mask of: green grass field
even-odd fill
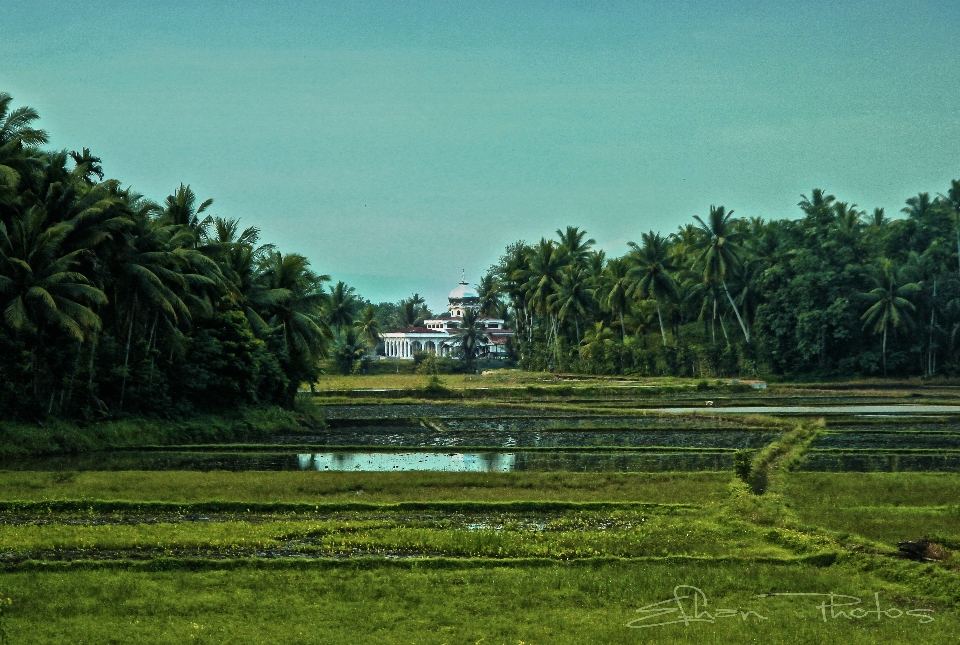
[[[703,472],[681,473],[578,473],[546,472],[472,473],[420,472],[389,473],[369,472],[210,472],[166,471],[72,472],[65,473],[0,471],[0,501],[92,500],[155,501],[183,503],[226,500],[271,503],[338,503],[349,502],[392,503],[406,501],[475,501],[480,502],[535,501],[687,503],[717,502],[725,496],[730,473]]]
[[[896,540],[919,538],[918,531],[957,539],[958,509],[936,503],[960,489],[960,477],[947,474],[788,474],[771,495],[753,499],[730,473],[644,474],[523,473],[486,475],[435,473],[5,473],[0,478],[4,501],[33,500],[32,512],[9,511],[0,527],[0,547],[6,572],[0,575],[0,595],[11,598],[0,619],[11,643],[242,642],[261,643],[581,643],[585,642],[954,643],[960,626],[960,586],[955,557],[932,565],[894,558]],[[261,502],[330,502],[321,512],[208,514],[202,518],[179,506],[206,500]],[[683,618],[676,612],[662,618],[636,610],[672,598],[677,584],[698,588],[706,601],[699,622],[653,625]],[[168,501],[166,512],[101,511],[96,498],[142,502]],[[579,510],[550,504],[575,497],[587,502],[644,502],[650,506]],[[834,593],[861,599],[858,605],[840,606],[851,598],[829,597],[758,596],[771,593]],[[35,503],[84,499],[73,511],[45,511]],[[372,501],[368,510],[336,510],[336,503],[355,502],[358,489]],[[397,510],[389,503],[415,499],[435,504],[426,511]],[[693,596],[667,605],[692,613]],[[875,593],[885,614],[865,614],[875,607]],[[517,510],[510,500],[537,502]],[[697,593],[684,586],[679,596]]]
[[[739,477],[732,472],[512,472],[508,473],[253,471],[0,471],[0,643],[492,643],[509,645],[543,643],[957,643],[960,620],[960,473],[818,473],[791,470],[823,432],[824,422],[756,417],[724,420],[740,428],[780,431],[773,443],[754,453]],[[897,542],[927,538],[927,562],[902,558]],[[393,418],[387,402],[377,399],[377,406],[339,411],[349,421],[369,413]],[[409,422],[443,412],[433,402],[413,399]],[[541,406],[543,411],[578,413],[584,405],[559,402]],[[457,403],[468,417],[477,409]]]
[[[741,562],[659,562],[503,563],[434,561],[430,563],[345,564],[328,566],[250,567],[204,571],[79,570],[47,573],[28,572],[3,575],[4,591],[15,598],[8,621],[9,642],[98,644],[111,643],[366,643],[495,644],[670,643],[956,643],[958,616],[955,607],[917,597],[909,587],[852,569]],[[636,610],[673,597],[677,584],[700,588],[709,603],[699,608],[700,622],[632,628],[627,624],[646,615]],[[820,598],[758,597],[762,592],[834,592],[862,599],[859,608],[872,609],[877,592],[883,612],[932,610],[933,622],[916,616],[844,618],[852,607],[838,607],[823,620]],[[679,619],[677,613],[646,620],[647,625]],[[692,616],[692,600],[684,600],[686,611]]]

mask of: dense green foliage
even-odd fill
[[[328,277],[314,272],[302,255],[281,253],[271,245],[261,245],[257,228],[241,229],[237,220],[208,215],[212,200],[199,203],[190,187],[182,185],[160,205],[103,176],[100,160],[89,152],[43,151],[48,135],[32,126],[38,114],[30,108],[11,109],[11,96],[0,94],[0,416],[34,420],[46,415],[91,419],[116,417],[119,413],[176,416],[197,411],[228,409],[243,405],[292,404],[300,384],[314,382],[320,373],[319,360],[329,356],[335,335],[340,337],[338,355],[362,356],[377,339],[378,328],[370,312],[359,313],[360,302],[342,282],[324,290]]]
[[[478,289],[495,284],[495,295],[506,305],[517,333],[512,349],[525,369],[703,377],[773,373],[790,376],[921,375],[955,375],[960,372],[960,280],[956,255],[960,250],[960,181],[954,180],[945,195],[922,193],[907,200],[903,218],[891,220],[878,208],[870,215],[817,189],[798,203],[803,216],[795,220],[740,219],[721,206],[666,237],[651,231],[623,257],[607,259],[577,227],[557,231],[558,239],[512,244]]]

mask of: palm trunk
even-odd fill
[[[72,400],[72,393],[79,366],[80,355],[82,351],[83,342],[82,339],[79,343],[74,366],[70,381],[69,388],[67,393],[66,402],[68,406]],[[61,412],[62,414],[63,405],[61,402]]]
[[[625,341],[625,332],[624,313],[622,309],[621,310],[619,315],[621,328],[622,337],[622,341]]]
[[[122,411],[123,402],[125,393],[125,388],[127,380],[127,371],[129,363],[129,359],[132,337],[132,333],[137,305],[137,297],[135,293],[133,305],[130,315],[130,321],[128,329],[128,336],[125,353],[124,373],[118,411]]]
[[[928,346],[928,375],[933,376],[935,369],[935,353],[933,345],[933,330],[935,323],[935,310],[934,303],[936,298],[937,282],[935,278],[933,286],[933,302],[931,302],[931,315],[929,331]]]
[[[734,312],[743,332],[745,339],[748,344],[750,343],[750,333],[741,316],[728,290],[725,280],[721,280],[722,285]]]
[[[884,325],[882,340],[882,352],[883,366],[884,376],[887,376],[886,347],[887,341],[887,329]]]
[[[826,361],[826,326],[821,324],[820,333],[820,340],[819,365],[822,369],[825,365]]]
[[[716,329],[717,307],[717,302],[714,297],[713,304],[713,311],[711,321],[711,326],[712,344],[716,345]]]
[[[667,341],[663,321],[659,302],[657,302],[657,307],[658,319],[662,336],[662,342],[664,347],[667,347]]]
[[[720,316],[719,319],[721,329],[727,346],[730,346],[730,341],[722,316]]]
[[[92,396],[93,390],[92,384],[93,383],[95,356],[97,345],[96,337],[94,337],[91,347],[88,369],[88,382],[87,386],[88,390],[88,396]]]
[[[155,337],[155,332],[157,324],[159,312],[156,312],[154,321],[151,330],[150,338],[148,342],[148,351],[152,352],[152,348],[154,343]],[[151,360],[148,384],[148,386],[152,386],[152,380],[154,369],[154,362],[155,360],[151,352]]]

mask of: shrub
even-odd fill
[[[449,358],[443,357],[439,357],[432,355],[427,355],[417,366],[415,370],[416,373],[425,375],[452,374],[462,371],[462,366],[459,362]]]

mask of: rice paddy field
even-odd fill
[[[242,444],[158,445],[83,454],[43,455],[0,462],[0,642],[17,643],[639,643],[958,643],[960,615],[960,389],[946,384],[868,382],[756,387],[752,384],[567,378],[507,372],[449,379],[429,392],[414,375],[339,377],[318,385],[309,402],[320,407],[327,427],[307,434],[277,434]]]

